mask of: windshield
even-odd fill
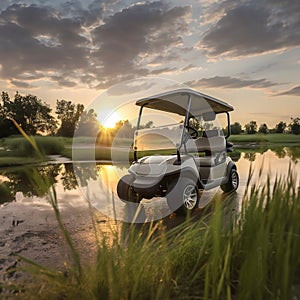
[[[135,150],[140,151],[150,150],[175,149],[181,145],[181,141],[184,127],[182,123],[177,124],[173,124],[156,127],[137,130],[135,132],[135,138],[134,142]]]
[[[195,112],[192,108],[192,104],[189,110],[189,114],[185,116],[181,114],[172,112],[172,109],[175,104],[169,101],[163,101],[154,99],[150,104],[146,103],[149,107],[146,106],[141,108],[139,120],[138,124],[138,128],[135,132],[134,141],[134,147],[135,151],[152,151],[174,149],[188,153],[198,155],[199,151],[195,142],[202,138],[211,138],[206,134],[220,135],[224,136],[218,121],[217,115],[202,98],[201,105],[205,108],[203,112]],[[184,109],[194,102],[186,104],[183,97],[182,102],[179,107],[179,101],[176,105],[176,109],[181,112],[180,108]],[[158,105],[159,109],[155,109]]]

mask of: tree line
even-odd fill
[[[55,135],[59,136],[72,137],[77,127],[76,127],[79,121],[80,125],[78,128],[78,135],[88,136],[93,134],[99,130],[99,125],[96,113],[91,109],[85,112],[83,104],[75,104],[70,101],[64,100],[57,100],[56,103],[55,116],[52,111],[52,110],[48,104],[39,99],[35,96],[30,94],[23,96],[17,92],[12,100],[6,92],[2,92],[0,106],[0,138],[6,137],[19,134],[18,130],[13,123],[12,120],[13,118],[25,132],[30,135],[35,135],[39,134],[48,135]]]
[[[56,101],[56,106],[54,114],[48,104],[44,102],[36,96],[29,94],[24,96],[16,92],[13,99],[10,98],[7,92],[2,92],[0,104],[0,138],[20,134],[12,121],[13,118],[27,134],[32,135],[42,134],[45,135],[53,135],[69,137],[73,137],[75,130],[77,129],[76,133],[80,136],[93,136],[97,135],[98,140],[110,140],[118,133],[119,137],[129,138],[133,137],[134,130],[137,129],[127,120],[121,120],[111,129],[106,129],[101,126],[97,119],[97,115],[93,109],[84,110],[84,104],[76,104],[70,101],[62,99]],[[251,121],[243,126],[237,121],[230,125],[232,134],[240,134],[244,133],[248,134],[263,133],[261,134],[276,133],[283,133],[300,134],[300,117],[292,118],[289,124],[281,121],[273,128],[269,128],[265,122],[259,126],[256,121]],[[150,121],[143,127],[148,128],[153,126],[153,122]]]
[[[291,120],[289,124],[285,122],[281,121],[280,122],[276,124],[274,128],[268,128],[267,123],[262,123],[259,127],[256,121],[251,121],[248,123],[244,125],[244,130],[242,126],[239,122],[235,122],[235,123],[230,125],[231,129],[231,134],[236,134],[236,135],[244,133],[249,134],[262,133],[260,134],[277,133],[287,133],[299,135],[300,133],[300,117],[295,117],[297,118],[291,118]]]

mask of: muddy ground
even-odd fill
[[[72,261],[69,249],[66,243],[55,216],[53,209],[50,204],[40,199],[34,201],[24,198],[24,199],[9,203],[0,206],[0,293],[1,291],[1,285],[11,283],[22,283],[30,278],[30,273],[20,271],[19,268],[27,265],[17,256],[22,256],[44,266],[58,270],[64,271],[66,263],[70,265]],[[77,250],[79,251],[81,259],[86,263],[90,263],[95,256],[96,250],[96,242],[94,229],[91,214],[91,210],[85,200],[80,198],[79,194],[75,195],[76,201],[65,202],[60,206],[62,220],[70,235]],[[93,212],[95,221],[101,228],[101,230],[106,231],[109,222],[108,218],[96,212]]]

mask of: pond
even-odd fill
[[[0,205],[5,206],[9,203],[15,202],[30,205],[37,203],[40,205],[48,205],[46,196],[51,186],[55,186],[57,196],[60,201],[60,206],[63,210],[64,204],[80,205],[80,202],[85,201],[83,195],[88,198],[95,208],[105,215],[116,219],[128,221],[132,218],[136,211],[137,207],[129,207],[119,200],[116,194],[116,186],[118,181],[121,176],[127,173],[128,166],[114,166],[103,163],[84,163],[76,164],[75,173],[72,163],[64,162],[65,163],[43,164],[45,165],[0,169]],[[264,182],[268,175],[273,182],[276,176],[285,176],[288,172],[290,166],[296,174],[300,174],[300,147],[285,147],[280,149],[237,149],[231,154],[232,158],[236,163],[240,177],[240,186],[237,193],[232,195],[238,207],[243,196],[247,181],[250,166],[251,164],[254,170],[253,182],[257,181],[259,171],[262,167],[260,182]],[[168,215],[171,213],[166,204],[165,199],[155,199],[142,201],[144,211],[139,215],[137,222],[142,222],[160,218]],[[200,207],[204,207],[216,193],[222,195],[221,190],[217,188],[204,193],[200,200]],[[45,179],[43,184],[35,185],[33,178],[36,178],[37,174],[41,175]],[[128,218],[124,215],[129,214]]]

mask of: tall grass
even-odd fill
[[[300,293],[300,194],[291,170],[286,178],[277,178],[273,185],[267,180],[264,185],[254,186],[248,190],[244,197],[240,214],[229,222],[224,216],[224,207],[230,199],[223,201],[215,199],[213,208],[209,214],[205,214],[198,220],[189,219],[171,230],[166,230],[163,221],[142,226],[123,224],[123,230],[112,230],[110,235],[102,237],[97,246],[97,257],[91,265],[81,266],[80,259],[67,231],[63,227],[54,194],[52,191],[52,203],[58,220],[73,254],[73,262],[66,276],[57,271],[53,271],[31,263],[31,269],[38,277],[34,285],[26,287],[25,296],[34,299],[187,299],[289,299]]]
[[[13,137],[5,139],[4,143],[4,147],[9,150],[6,155],[16,156],[27,157],[37,156],[37,153],[33,146],[26,138],[22,137]],[[40,152],[44,155],[57,154],[61,154],[64,149],[64,143],[62,138],[56,137],[52,137],[36,136],[31,138],[34,140]]]
[[[300,299],[300,191],[293,173],[290,169],[287,176],[276,179],[273,185],[268,178],[264,183],[250,187],[251,171],[247,184],[249,186],[242,200],[241,210],[236,218],[225,219],[225,207],[230,198],[224,201],[216,198],[213,203],[213,208],[197,220],[188,217],[186,221],[171,230],[166,230],[164,220],[142,226],[133,224],[119,224],[123,228],[112,229],[110,234],[97,239],[97,257],[91,265],[82,265],[80,257],[74,246],[71,238],[62,221],[58,206],[55,190],[51,190],[49,200],[54,210],[56,218],[72,254],[72,260],[66,273],[48,269],[24,258],[23,261],[28,263],[27,271],[37,276],[35,282],[25,286],[19,296],[28,299],[213,299],[217,300],[222,299]],[[43,178],[33,175],[33,180],[40,188],[46,185]],[[97,225],[94,221],[95,234],[98,238]],[[17,289],[13,285],[10,289]],[[28,137],[29,142],[34,142]]]

